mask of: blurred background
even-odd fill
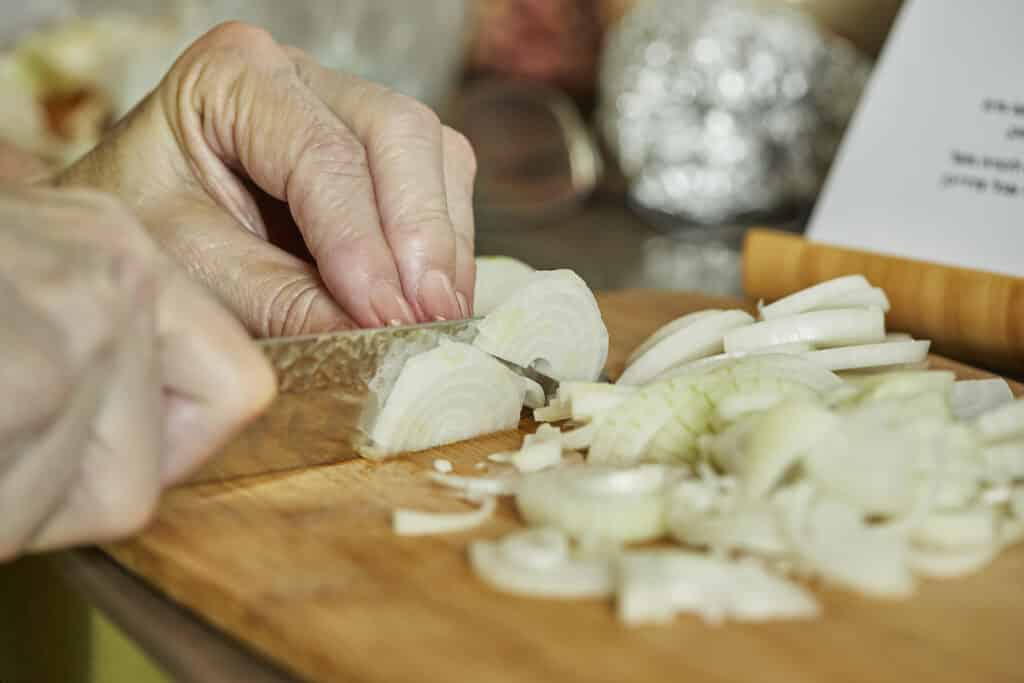
[[[61,166],[88,152],[107,128],[150,91],[184,47],[216,23],[234,18],[261,25],[282,41],[304,48],[328,66],[357,73],[427,102],[474,143],[479,163],[477,191],[478,253],[516,257],[537,268],[572,267],[595,289],[649,287],[740,294],[739,249],[744,230],[757,223],[800,232],[902,0],[294,0],[35,0],[0,3],[0,136]],[[33,558],[0,573],[0,615],[20,628],[0,627],[0,651],[20,655],[0,661],[1,680],[153,682],[167,680],[122,635],[51,574],[43,560]]]
[[[268,28],[278,40],[305,48],[328,66],[357,73],[427,102],[474,143],[480,167],[477,189],[478,253],[513,256],[539,268],[572,267],[595,288],[653,287],[740,294],[739,245],[746,227],[756,224],[800,231],[902,0],[299,0],[38,0],[0,8],[0,136],[62,165],[87,152],[106,128],[146,94],[187,44],[219,21],[238,18]]]

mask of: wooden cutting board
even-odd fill
[[[112,556],[172,598],[304,678],[327,681],[580,683],[654,681],[734,683],[860,683],[871,681],[947,683],[1024,681],[1024,660],[1019,653],[1024,623],[1024,546],[1007,551],[987,570],[968,579],[925,583],[913,599],[902,602],[871,601],[840,590],[820,590],[825,614],[819,621],[709,627],[695,617],[681,617],[670,626],[630,629],[616,623],[609,600],[566,602],[517,598],[494,592],[471,576],[465,550],[470,538],[495,538],[517,526],[513,504],[504,501],[497,518],[474,532],[449,536],[400,538],[390,531],[390,511],[398,505],[437,510],[465,510],[466,505],[438,491],[422,476],[436,456],[449,459],[461,473],[480,474],[473,466],[491,452],[516,447],[520,435],[508,433],[381,463],[357,460],[297,471],[180,488],[166,495],[153,526],[134,540],[105,548]],[[609,370],[616,375],[629,351],[662,322],[695,309],[736,305],[737,301],[682,294],[630,291],[599,297],[612,340]],[[964,376],[984,376],[958,365]]]

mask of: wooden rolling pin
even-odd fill
[[[748,297],[773,300],[819,282],[843,275],[860,273],[887,293],[892,307],[887,316],[887,327],[933,341],[933,351],[959,360],[1020,377],[1024,375],[1024,279],[810,242],[794,234],[768,229],[752,229],[747,234],[743,247],[743,285]]]

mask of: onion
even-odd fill
[[[527,283],[535,271],[531,266],[513,258],[501,256],[479,256],[475,258],[476,268],[473,311],[478,316],[487,315]]]
[[[1024,489],[1017,488],[1010,496],[1010,512],[1019,520],[1024,521]]]
[[[730,362],[742,359],[748,359],[754,356],[767,356],[792,355],[799,356],[813,349],[812,345],[802,342],[794,342],[782,344],[771,345],[748,351],[741,351],[717,354],[678,365],[660,374],[655,380],[669,379],[678,376],[703,373]]]
[[[567,450],[584,450],[591,446],[596,430],[596,425],[592,424],[588,424],[563,433],[562,440],[563,448]]]
[[[738,426],[742,431],[732,452],[727,452],[725,447],[732,444],[727,432],[710,449],[717,462],[738,476],[747,495],[754,498],[764,496],[779,483],[787,471],[815,446],[837,428],[840,419],[826,409],[807,401],[787,401],[768,411],[751,417],[748,424]]]
[[[528,408],[533,409],[537,409],[543,407],[547,402],[544,390],[539,383],[527,377],[519,376],[524,388],[524,396],[523,405]]]
[[[739,621],[765,621],[775,619],[808,618],[819,614],[818,604],[808,591],[751,563],[737,564],[714,559],[700,554],[675,550],[629,551],[619,561],[619,579],[616,595],[618,618],[627,625],[668,622],[679,612],[695,613],[713,624],[729,618]]]
[[[446,459],[433,459],[432,466],[435,471],[441,473],[451,473],[453,469],[451,462]]]
[[[817,309],[838,307],[832,303],[853,293],[871,289],[870,283],[861,275],[849,275],[826,281],[782,298],[771,304],[759,306],[759,311],[762,319],[769,320],[801,313]]]
[[[717,403],[717,415],[721,421],[727,423],[735,421],[747,415],[767,410],[779,404],[785,399],[785,395],[778,391],[769,389],[758,392],[738,393],[725,397]]]
[[[674,333],[704,318],[723,312],[718,309],[707,309],[685,315],[666,324],[659,328],[631,353],[627,360],[627,365],[631,364],[653,346]]]
[[[517,488],[516,501],[519,511],[528,524],[536,526],[553,526],[576,538],[592,537],[613,541],[638,541],[655,539],[665,533],[665,510],[668,490],[676,475],[671,469],[657,465],[646,465],[633,468],[619,468],[589,465],[568,465],[525,475]]]
[[[1013,394],[1007,382],[1000,378],[974,380],[961,380],[953,383],[950,399],[953,413],[958,419],[965,420],[979,416],[1013,400]]]
[[[492,516],[496,509],[496,499],[492,497],[484,498],[478,510],[462,513],[432,513],[400,508],[393,511],[393,528],[395,533],[399,535],[428,535],[460,532],[472,529],[482,524]]]
[[[505,479],[481,477],[467,477],[459,475],[434,472],[429,472],[428,477],[434,482],[447,487],[457,489],[467,496],[474,497],[510,495],[514,494],[514,482],[509,479]]]
[[[561,381],[592,381],[600,375],[606,360],[608,348],[608,336],[593,294],[580,277],[570,270],[536,271],[527,283],[516,291],[478,324],[478,334],[474,343],[484,351],[525,367],[544,361],[547,374]]]
[[[846,379],[860,390],[857,399],[861,402],[892,398],[900,398],[927,393],[938,393],[946,396],[951,392],[955,379],[954,372],[939,370],[919,370],[915,371],[895,371]]]
[[[510,462],[521,472],[532,472],[537,471],[558,465],[561,461],[562,450],[561,431],[547,425],[542,425],[536,433],[525,437],[522,448],[511,455]]]
[[[824,499],[811,504],[805,515],[796,517],[804,521],[804,527],[789,528],[790,535],[801,556],[815,572],[827,581],[872,596],[882,598],[898,598],[910,596],[914,589],[914,580],[908,566],[905,543],[900,535],[883,530],[868,527],[858,509],[836,500]]]
[[[613,409],[628,397],[634,393],[635,388],[604,383],[566,383],[560,386],[559,395],[564,395],[570,403],[570,411],[572,419],[578,421],[588,421],[606,413]]]
[[[890,311],[890,302],[883,289],[876,287],[870,287],[853,290],[843,295],[839,295],[822,305],[809,310],[817,310],[831,308],[849,308],[853,307],[876,308],[886,312]]]
[[[548,527],[510,534],[499,541],[474,541],[469,548],[470,561],[477,576],[496,589],[510,593],[533,597],[556,598],[580,598],[603,597],[610,595],[614,585],[610,562],[593,558],[583,559],[570,557],[568,538],[560,531]]]
[[[518,424],[524,396],[524,387],[520,378],[494,359],[470,345],[443,340],[439,346],[407,360],[368,433],[373,445],[360,452],[363,456],[377,458],[401,452],[417,451],[490,433],[513,429]]]
[[[627,367],[617,382],[623,385],[635,385],[647,382],[666,370],[679,364],[722,352],[724,335],[729,331],[754,322],[753,317],[743,311],[733,310],[717,312],[700,318],[666,336],[641,354]]]
[[[958,548],[954,550],[915,546],[910,547],[907,552],[908,566],[916,573],[926,577],[940,579],[958,577],[976,572],[989,565],[998,553],[998,545],[982,545]]]
[[[546,406],[535,408],[533,412],[533,417],[536,422],[556,422],[571,419],[571,404],[567,401],[555,398]]]
[[[978,546],[993,547],[996,543],[996,511],[989,507],[977,506],[971,509],[943,512],[933,512],[926,516],[921,524],[910,533],[910,540],[917,545],[940,550],[954,550]]]
[[[767,346],[795,342],[806,342],[821,347],[830,347],[881,342],[884,338],[884,315],[879,309],[844,309],[815,311],[784,317],[775,318],[732,330],[725,335],[724,348],[726,352],[747,351]]]
[[[811,351],[802,356],[807,359],[833,371],[894,366],[920,362],[927,359],[930,341],[887,341],[882,343],[858,345]]]
[[[995,442],[1024,437],[1024,400],[1018,399],[1004,404],[977,417],[974,422],[976,430],[983,441],[990,442]]]
[[[738,550],[774,557],[782,556],[791,549],[769,502],[738,496],[736,491],[725,491],[715,485],[700,481],[684,481],[675,488],[670,498],[668,517],[669,533],[680,542],[696,546],[706,546],[719,553]]]
[[[984,447],[980,450],[980,459],[984,464],[986,472],[986,478],[991,481],[1002,482],[1024,479],[1024,440],[991,444]]]

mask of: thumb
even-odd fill
[[[158,240],[195,280],[202,283],[238,316],[249,332],[256,337],[289,336],[355,328],[356,324],[335,301],[319,276],[316,267],[280,249],[247,231],[239,229],[234,220],[219,207],[194,204],[183,210],[182,203],[171,203],[176,205],[173,214],[149,222]]]

